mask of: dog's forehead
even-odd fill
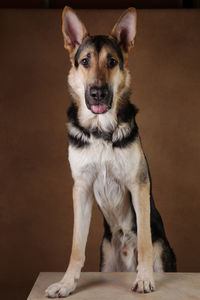
[[[115,40],[114,39],[107,36],[101,35],[96,35],[94,36],[90,36],[83,40],[76,53],[74,58],[75,66],[78,65],[78,61],[80,57],[83,52],[88,50],[91,49],[95,50],[99,55],[101,51],[101,49],[106,47],[107,51],[111,52],[116,54],[121,64],[123,64],[123,57],[122,52],[119,46]]]
[[[105,46],[107,46],[108,49],[109,47],[111,51],[115,51],[117,53],[121,52],[120,48],[115,41],[116,40],[109,38],[111,37],[100,35],[95,35],[97,36],[92,36],[90,39],[91,46],[93,46],[97,52],[98,53],[100,53],[101,49]]]

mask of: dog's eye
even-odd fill
[[[112,69],[113,68],[118,64],[117,60],[113,59],[115,58],[110,58],[109,60],[108,58],[108,63],[107,64],[108,68]]]
[[[86,68],[90,67],[89,66],[89,59],[87,58],[85,58],[81,60],[80,63]]]

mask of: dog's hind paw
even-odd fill
[[[76,288],[76,284],[68,284],[64,282],[59,282],[51,285],[45,290],[46,295],[50,298],[61,298],[69,296],[74,290]]]
[[[155,291],[155,284],[153,280],[145,279],[136,279],[132,288],[132,291],[140,293],[149,293]]]

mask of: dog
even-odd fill
[[[62,16],[62,29],[64,40],[64,46],[68,52],[72,66],[68,78],[69,87],[73,100],[68,112],[69,160],[74,181],[73,191],[74,221],[72,250],[68,269],[60,282],[52,284],[46,291],[47,297],[66,297],[75,290],[85,259],[85,250],[89,229],[92,211],[92,205],[95,198],[104,218],[104,226],[105,230],[101,246],[101,254],[100,271],[107,272],[137,272],[136,279],[131,290],[141,293],[148,293],[155,290],[155,285],[153,272],[176,272],[176,260],[175,255],[167,239],[161,217],[155,206],[152,194],[152,186],[150,173],[145,155],[143,151],[135,118],[138,109],[130,101],[130,74],[127,68],[128,54],[134,44],[136,32],[136,12],[135,8],[129,8],[119,19],[109,36],[99,35],[92,36],[88,34],[86,28],[77,15],[70,7],[65,7]]]

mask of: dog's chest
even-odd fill
[[[123,183],[119,181],[119,174],[115,173],[110,163],[104,163],[100,168],[94,181],[93,189],[96,200],[103,214],[111,228],[111,231],[114,232],[122,228],[127,230],[131,228],[132,221],[132,217],[130,207],[130,194],[129,192]]]
[[[113,148],[111,143],[106,142],[101,139],[91,138],[90,141],[90,145],[81,149],[77,149],[69,145],[69,160],[72,172],[72,175],[75,181],[85,181],[88,185],[92,184],[98,175],[100,174],[101,179],[108,177],[113,177],[120,183],[124,182],[125,183],[132,178],[133,180],[137,172],[141,155],[140,148],[137,142],[134,143],[130,146],[122,149],[120,148]]]
[[[73,176],[76,182],[80,180],[92,188],[97,202],[108,223],[114,231],[120,228],[130,229],[132,222],[132,216],[130,206],[130,194],[126,186],[126,181],[134,177],[137,171],[139,160],[139,153],[136,145],[126,149],[113,149],[112,145],[99,139],[94,139],[91,146],[80,151],[72,148],[69,149],[69,158]]]

